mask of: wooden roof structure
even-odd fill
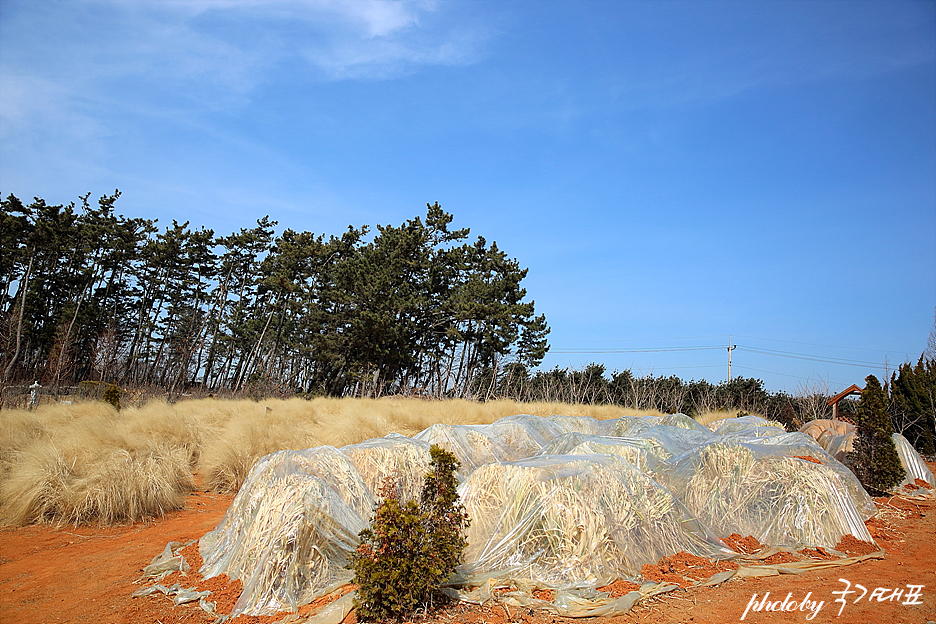
[[[827,404],[833,408],[833,419],[837,419],[837,407],[840,400],[852,395],[860,395],[863,389],[852,383],[852,385],[829,399]]]

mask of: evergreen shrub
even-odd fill
[[[857,432],[855,450],[848,459],[850,466],[865,488],[873,495],[882,495],[897,486],[904,479],[904,472],[892,438],[893,424],[887,412],[887,402],[886,395],[878,379],[870,374],[865,381],[865,387],[861,395],[856,415]]]
[[[454,456],[435,444],[431,449],[430,471],[426,475],[419,503],[412,500],[404,503],[388,495],[376,509],[371,527],[359,533],[361,542],[352,560],[355,582],[359,586],[356,604],[358,620],[367,621],[403,618],[422,608],[428,611],[445,597],[440,590],[461,562],[466,545],[465,530],[468,525],[467,515],[458,498],[456,474],[459,464]],[[392,483],[383,487],[383,495],[393,491]]]
[[[119,387],[114,383],[108,385],[102,396],[101,400],[113,406],[119,412],[121,408],[120,401],[121,393]]]

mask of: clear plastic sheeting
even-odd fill
[[[659,424],[662,425],[702,432],[707,434],[711,432],[708,428],[686,415],[681,413],[676,413],[664,416]]]
[[[711,431],[717,433],[724,433],[729,431],[722,432],[721,428],[728,427],[730,431],[752,427],[767,426],[769,421],[761,417],[752,415],[745,416],[731,417],[715,420],[708,423],[707,428]]]
[[[422,487],[425,475],[428,471],[430,462],[429,444],[424,441],[410,438],[395,433],[384,437],[368,440],[362,443],[344,446],[340,449],[354,464],[367,486],[375,495],[380,493],[383,487],[393,484],[396,497],[402,500],[418,500]]]
[[[547,419],[566,433],[582,433],[590,435],[600,435],[599,421],[593,418],[586,416],[578,416],[550,415]]]
[[[231,578],[243,581],[243,591],[231,614],[269,615],[281,610],[291,610],[351,580],[353,575],[348,568],[350,553],[358,546],[357,534],[368,525],[338,492],[312,472],[319,469],[314,457],[322,449],[311,449],[304,451],[280,451],[262,458],[254,467],[217,528],[202,537],[198,546],[204,562],[200,571],[206,578],[225,573]],[[336,484],[354,482],[355,478],[335,475],[332,479]],[[343,472],[348,465],[335,463]]]
[[[643,472],[647,472],[658,465],[662,461],[656,452],[661,448],[655,440],[639,438],[626,438],[569,433],[556,438],[542,449],[539,454],[544,455],[582,455],[603,454],[616,455],[622,457]]]
[[[768,425],[766,426],[757,426],[742,428],[726,427],[718,431],[718,434],[724,438],[735,439],[741,441],[745,441],[759,439],[771,439],[777,436],[786,433],[784,429]]]
[[[662,417],[653,416],[633,417],[623,416],[616,419],[598,421],[598,435],[621,437],[639,435],[644,431],[662,422]]]
[[[837,472],[821,464],[780,454],[775,448],[765,445],[746,445],[730,442],[714,442],[688,452],[660,467],[653,474],[680,499],[699,520],[719,532],[722,537],[737,533],[743,536],[751,535],[764,544],[774,546],[804,546],[832,548],[846,535],[852,535],[861,540],[874,543],[861,517]]]
[[[484,425],[433,425],[412,438],[394,434],[338,449],[326,446],[300,451],[279,451],[258,460],[220,523],[199,542],[205,578],[224,573],[244,584],[233,614],[262,615],[293,610],[351,581],[350,556],[382,495],[417,501],[430,463],[430,444],[439,444],[461,461],[459,494],[469,516],[467,555],[451,590],[464,598],[483,595],[495,580],[512,587],[556,589],[555,613],[579,617],[624,611],[633,602],[608,599],[595,589],[620,578],[641,581],[640,568],[682,551],[714,559],[734,556],[718,538],[732,534],[751,535],[770,547],[802,545],[834,547],[845,534],[872,542],[863,521],[875,512],[873,502],[851,473],[807,434],[785,432],[756,417],[729,419],[711,431],[681,414],[600,421],[586,417],[553,416],[548,418],[522,414]],[[153,578],[183,565],[175,544],[150,564]],[[351,599],[343,598],[342,606],[314,621],[339,622]],[[536,599],[518,595],[516,605]],[[792,456],[812,457],[816,463]]]
[[[825,466],[833,471],[839,476],[847,494],[863,520],[869,519],[877,513],[877,508],[872,498],[867,492],[853,472],[819,446],[817,442],[808,436],[799,432],[783,433],[770,437],[753,438],[744,441],[744,445],[755,445],[768,447],[771,453],[781,456],[794,457],[811,457],[819,461]]]
[[[424,442],[430,445],[438,445],[454,455],[460,462],[459,477],[463,479],[477,468],[488,463],[511,460],[518,458],[512,451],[495,439],[493,432],[489,427],[464,425],[434,424],[417,434],[414,439]]]
[[[626,613],[639,601],[678,589],[678,585],[666,583],[647,582],[641,585],[639,589],[614,599],[609,593],[600,591],[593,587],[574,587],[557,590],[554,598],[551,602],[536,598],[532,593],[536,586],[519,581],[512,581],[510,585],[517,588],[502,594],[497,599],[504,605],[526,609],[535,609],[550,612],[558,616],[578,618],[591,617],[612,617]],[[450,597],[473,604],[484,604],[494,597],[494,582],[489,578],[485,583],[470,590],[450,588],[444,590]]]
[[[502,578],[525,579],[543,587],[597,586],[619,578],[639,579],[641,566],[656,562],[663,556],[685,551],[705,557],[728,557],[733,554],[669,492],[625,460],[614,455],[564,456],[541,456],[516,462],[489,464],[476,470],[458,490],[471,522],[463,572],[466,576],[496,574]]]
[[[769,421],[760,417],[748,415],[740,417],[723,419],[711,422],[708,427],[711,431],[720,435],[734,435],[740,437],[768,437],[786,432],[784,428],[778,424],[773,424]]]
[[[933,496],[936,485],[933,474],[919,454],[904,436],[895,432],[892,437],[902,466],[906,475],[899,487],[913,486],[917,488],[918,493]],[[930,488],[920,487],[915,480],[922,481],[929,484]]]
[[[144,578],[150,578],[160,580],[171,573],[176,571],[187,572],[190,568],[189,564],[180,553],[184,545],[179,542],[168,542],[161,554],[154,558],[150,564],[143,568],[143,574]]]
[[[520,458],[534,455],[555,438],[563,434],[565,430],[548,419],[530,414],[521,414],[501,418],[490,425],[496,436],[505,446],[515,449]]]
[[[680,455],[686,451],[715,440],[717,436],[706,430],[694,430],[663,425],[656,425],[646,429],[638,434],[631,434],[631,437],[637,437],[652,441],[659,448],[658,455],[664,459]]]

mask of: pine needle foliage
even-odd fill
[[[389,496],[378,506],[371,527],[359,533],[361,542],[353,558],[352,564],[358,589],[357,616],[360,621],[375,621],[402,618],[421,609],[428,611],[443,598],[440,588],[452,575],[462,560],[467,543],[465,533],[468,523],[467,515],[458,498],[455,475],[459,465],[454,455],[435,445],[431,449],[430,471],[426,475],[419,503],[411,500],[404,504]]]
[[[109,384],[102,396],[102,401],[111,405],[119,412],[121,408],[120,401],[121,393],[119,387],[115,384]]]
[[[892,439],[893,425],[887,410],[887,397],[878,379],[870,374],[865,381],[865,387],[861,395],[856,416],[858,431],[854,456],[851,460],[855,474],[866,488],[873,494],[885,493],[900,483],[905,475]]]

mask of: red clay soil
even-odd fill
[[[936,618],[936,501],[893,498],[875,499],[882,512],[867,525],[887,556],[846,567],[835,567],[777,576],[731,580],[716,587],[692,587],[686,579],[707,578],[721,565],[683,553],[660,561],[654,573],[678,576],[685,588],[640,603],[626,615],[585,620],[590,624],[711,624],[733,622],[776,624],[809,622],[862,623],[878,622],[923,624]],[[171,541],[186,543],[215,528],[231,501],[231,496],[196,491],[188,497],[186,508],[149,522],[111,528],[37,526],[0,529],[0,624],[211,624],[216,620],[193,604],[175,606],[162,594],[133,598],[131,594],[146,584],[140,580],[142,569]],[[473,606],[459,603],[418,622],[454,624],[549,624],[582,622],[545,613],[497,605]],[[197,549],[190,545],[183,554],[194,566],[185,579],[178,575],[162,580],[214,591],[208,600],[217,601],[219,610],[233,605],[239,584],[220,579],[202,580],[197,574]],[[620,581],[604,589],[619,597],[636,588],[635,584]],[[836,548],[848,552],[871,546],[848,536]],[[797,553],[804,559],[834,558],[820,548]],[[262,624],[279,618],[238,618],[232,624]],[[824,603],[811,619],[806,600]],[[345,622],[355,622],[353,611]],[[844,590],[858,592],[841,596]],[[546,591],[538,597],[550,599]]]
[[[725,538],[723,538],[723,542],[731,549],[741,554],[750,554],[758,552],[765,547],[756,539],[752,536],[743,537],[736,532]]]
[[[815,549],[803,549],[797,552],[803,557],[804,560],[833,560],[838,558],[836,555],[828,552],[823,547],[819,547]]]
[[[692,586],[698,581],[706,580],[718,572],[738,568],[738,564],[730,561],[714,561],[682,551],[670,557],[664,557],[655,565],[644,565],[641,570],[645,579],[658,582],[672,583],[684,588]]]

